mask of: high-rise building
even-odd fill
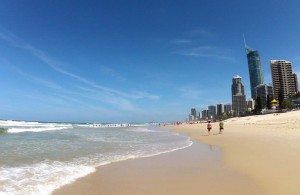
[[[295,86],[295,90],[297,94],[299,92],[298,83],[297,74],[295,73],[293,73],[294,80]]]
[[[202,119],[207,119],[208,115],[208,110],[203,110],[201,114],[202,115]]]
[[[256,99],[255,94],[255,90],[254,88],[259,85],[264,83],[264,79],[262,67],[259,54],[257,50],[250,49],[250,48],[245,45],[245,49],[247,57],[249,74],[250,80],[251,93],[251,97],[254,99]]]
[[[225,104],[224,107],[224,112],[228,113],[232,111],[232,104]]]
[[[208,106],[208,117],[210,118],[214,118],[216,115],[216,106],[215,105],[212,105]]]
[[[239,76],[234,76],[232,80],[232,110],[238,115],[241,113],[245,112],[247,107],[246,106],[246,97],[244,91],[244,87],[241,80],[242,78]]]
[[[217,104],[217,116],[221,116],[223,112],[222,105],[223,104]]]
[[[200,120],[201,118],[201,112],[198,112],[197,116],[197,120]]]
[[[280,100],[287,99],[290,95],[294,95],[296,92],[295,80],[293,75],[292,72],[292,64],[290,61],[284,60],[271,60],[270,63],[272,76],[273,86],[273,90],[274,98]]]
[[[195,108],[191,108],[191,115],[193,116],[193,120],[196,120],[197,116],[197,112]]]
[[[262,108],[267,108],[268,98],[270,102],[272,101],[274,97],[273,94],[273,88],[272,84],[262,84],[255,87],[256,98],[257,97],[259,97],[261,101]]]
[[[194,116],[193,115],[189,115],[188,120],[190,121],[194,121]]]
[[[238,75],[237,75],[233,77],[232,82],[232,96],[237,94],[241,94],[243,95],[245,94],[244,89],[244,87],[241,81],[242,78]]]
[[[236,113],[237,115],[241,115],[239,114],[246,112],[247,108],[246,99],[245,95],[233,95],[232,106],[233,104],[232,108],[235,114]]]

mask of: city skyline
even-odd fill
[[[239,75],[243,78],[246,97],[249,98],[251,93],[248,68],[243,41],[244,33],[248,43],[259,51],[265,82],[271,83],[270,59],[286,59],[293,62],[293,71],[299,75],[300,67],[300,29],[295,23],[300,16],[298,9],[300,2],[292,0],[287,3],[279,1],[271,2],[263,2],[256,0],[249,2],[228,2],[224,5],[223,1],[159,1],[144,2],[130,1],[49,1],[41,1],[33,0],[29,2],[12,0],[3,0],[0,6],[0,87],[2,91],[0,113],[0,118],[17,120],[70,122],[138,122],[183,120],[193,107],[199,109],[205,108],[209,105],[220,103],[231,103],[231,79],[233,75]],[[279,28],[274,29],[274,20]],[[252,11],[255,4],[255,13]],[[278,13],[275,17],[274,12]]]

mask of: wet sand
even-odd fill
[[[220,148],[215,146],[202,144],[196,142],[191,147],[173,152],[151,157],[130,160],[114,163],[99,167],[96,172],[78,180],[55,191],[53,195],[80,194],[87,194],[91,195],[102,194],[109,194],[122,195],[127,194],[134,195],[149,194],[164,195],[171,194],[178,195],[187,194],[191,195],[206,194],[222,195],[243,194],[263,194],[258,185],[247,177],[222,165],[222,153]]]
[[[66,194],[169,194],[214,194],[230,195],[235,194],[266,194],[271,195],[294,194],[300,194],[300,154],[300,110],[277,115],[273,114],[230,119],[225,122],[225,129],[223,134],[219,135],[218,124],[214,122],[211,135],[207,136],[206,124],[187,124],[176,126],[171,125],[165,127],[175,131],[189,134],[196,141],[193,146],[185,149],[153,157],[129,160],[99,167],[96,172],[54,192],[55,195]]]

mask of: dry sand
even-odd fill
[[[206,124],[176,126],[171,128],[177,131],[189,133],[194,139],[201,140],[201,142],[221,147],[224,153],[223,163],[228,167],[246,175],[253,180],[264,190],[265,194],[281,194],[300,194],[300,111],[294,111],[286,113],[264,115],[230,119],[225,122],[225,129],[223,134],[218,135],[218,123],[213,124],[212,136],[202,136],[207,134],[206,128]]]
[[[54,192],[54,194],[155,194],[218,194],[222,195],[247,194],[268,194],[272,195],[281,194],[300,194],[300,110],[276,115],[264,115],[230,119],[225,122],[224,134],[218,135],[218,124],[214,122],[211,135],[207,137],[206,124],[187,124],[176,126],[166,126],[175,131],[188,133],[194,140],[198,140],[208,145],[196,143],[191,147],[181,150],[153,157],[129,160],[99,167],[96,172]]]

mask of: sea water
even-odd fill
[[[0,194],[50,194],[56,189],[77,179],[95,171],[96,167],[123,160],[153,156],[173,151],[191,146],[192,142],[189,137],[162,129],[156,126],[146,124],[140,125],[116,124],[79,124],[47,123],[16,121],[8,121],[0,120]]]

